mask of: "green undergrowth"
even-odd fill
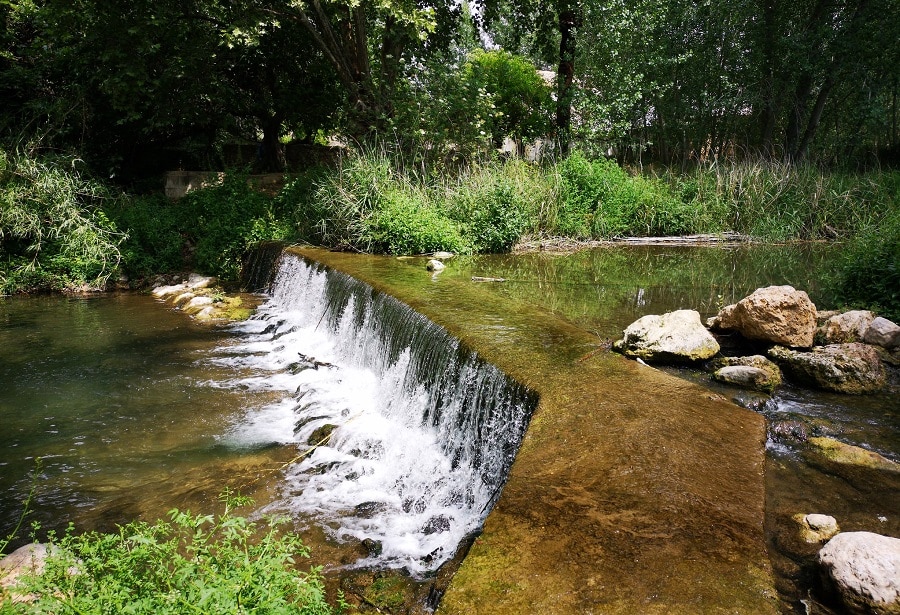
[[[227,280],[238,278],[243,255],[250,247],[262,241],[291,239],[295,234],[291,212],[279,208],[279,202],[253,188],[242,174],[226,174],[221,180],[199,190],[190,192],[178,201],[172,201],[160,196],[151,196],[121,199],[107,210],[108,216],[129,236],[123,245],[126,273],[137,278],[165,272],[192,269]]]
[[[75,158],[59,157],[41,160],[22,154],[8,154],[0,149],[0,294],[36,290],[67,290],[85,287],[102,288],[110,278],[118,273],[122,257],[120,247],[123,237],[102,210],[104,205],[116,200],[118,196],[103,184],[86,178],[80,171],[82,164]]]
[[[834,272],[829,278],[829,285],[839,301],[848,306],[869,308],[900,324],[900,211],[894,211],[891,215],[869,226],[852,239],[842,253]]]
[[[451,167],[428,167],[382,151],[348,152],[335,168],[313,169],[293,177],[274,198],[259,192],[240,173],[231,173],[175,202],[156,196],[127,197],[79,175],[77,162],[4,155],[0,161],[0,285],[4,293],[45,288],[60,289],[103,285],[120,271],[137,280],[161,273],[191,269],[227,280],[237,279],[243,255],[252,245],[265,240],[302,241],[335,249],[394,254],[509,252],[524,237],[567,237],[585,239],[737,232],[763,241],[840,240],[849,245],[831,284],[847,305],[875,304],[896,314],[896,233],[900,196],[900,172],[843,173],[766,161],[700,165],[690,170],[656,169],[643,175],[606,159],[591,159],[578,152],[560,161],[537,165],[517,159],[486,158]]]
[[[91,614],[112,613],[154,614],[231,613],[322,615],[345,612],[346,606],[339,595],[337,609],[326,603],[321,568],[300,569],[300,560],[308,558],[309,552],[298,536],[287,530],[284,520],[272,519],[256,522],[234,514],[235,507],[251,503],[249,499],[227,492],[223,496],[224,512],[218,515],[193,514],[188,511],[172,510],[167,519],[152,523],[132,522],[113,533],[75,533],[71,529],[60,538],[51,535],[48,560],[43,575],[25,578],[24,584],[9,591],[34,597],[31,602],[13,603],[9,594],[0,596],[0,614],[77,613]]]

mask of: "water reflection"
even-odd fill
[[[618,339],[626,326],[643,315],[663,313],[677,309],[695,309],[705,318],[763,286],[789,284],[808,293],[819,309],[837,308],[820,281],[827,275],[836,248],[826,244],[799,244],[778,246],[747,245],[730,247],[616,246],[569,254],[542,253],[453,259],[443,277],[464,280],[472,276],[501,277],[508,281],[490,285],[491,290],[513,302],[536,304],[606,339]],[[810,567],[797,559],[794,541],[784,538],[794,532],[793,514],[817,512],[836,516],[844,531],[865,530],[900,537],[900,473],[854,469],[827,462],[798,442],[788,444],[769,442],[767,472],[767,534],[785,610],[798,613],[814,581]],[[869,449],[900,462],[900,399],[892,393],[859,397],[803,389],[786,385],[761,410],[769,422],[799,420],[813,432]],[[741,391],[712,383],[707,375],[679,368],[666,371],[701,383],[736,401],[745,396]]]
[[[227,481],[242,481],[258,467],[272,465],[280,452],[238,450],[218,438],[246,404],[262,403],[265,395],[223,392],[209,383],[224,376],[224,369],[200,361],[212,347],[229,342],[230,332],[196,326],[189,319],[146,296],[130,295],[77,298],[43,297],[5,299],[0,302],[0,534],[4,536],[15,526],[37,458],[43,459],[31,520],[39,520],[46,529],[61,529],[71,520],[83,529],[108,529],[139,516],[158,517],[174,506],[209,507]]]

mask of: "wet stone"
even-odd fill
[[[377,515],[386,511],[387,507],[383,502],[372,502],[365,502],[356,506],[354,510],[355,516],[362,518],[370,519]]]
[[[431,518],[425,525],[422,530],[425,535],[429,535],[437,533],[442,533],[450,531],[451,525],[450,519],[444,515],[440,515]]]

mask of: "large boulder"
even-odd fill
[[[863,341],[865,334],[875,318],[874,313],[864,310],[854,310],[835,315],[826,320],[819,330],[816,340],[825,345],[858,342]]]
[[[723,330],[735,330],[748,339],[757,340],[793,347],[812,347],[816,330],[816,307],[805,292],[797,290],[790,286],[772,286],[758,289],[737,303],[723,308],[713,320],[712,325]]]
[[[613,347],[627,356],[652,361],[675,362],[689,362],[707,360],[719,352],[719,345],[715,339],[702,324],[699,313],[693,310],[679,310],[661,315],[646,315],[625,328],[623,339],[616,342]]]
[[[881,317],[877,317],[872,320],[863,336],[863,342],[892,350],[900,347],[900,326],[887,319]]]
[[[900,539],[867,532],[844,532],[836,535],[819,551],[817,560],[827,578],[833,584],[846,608],[852,613],[894,615],[900,614]]]
[[[875,392],[884,388],[886,384],[886,371],[880,359],[878,351],[872,346],[860,343],[850,343],[817,347],[809,352],[801,352],[777,346],[769,350],[769,357],[779,363],[790,375],[824,389],[842,393],[859,394]]]

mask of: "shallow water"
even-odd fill
[[[348,460],[323,456],[343,454],[336,448],[284,477],[281,470],[319,423],[308,423],[296,433],[295,404],[285,402],[285,392],[300,385],[275,353],[277,329],[265,335],[253,322],[235,329],[199,327],[180,313],[145,296],[121,295],[85,298],[38,297],[0,300],[0,513],[0,537],[16,523],[36,456],[44,459],[32,516],[48,527],[63,527],[70,519],[80,527],[106,529],[137,516],[156,518],[175,506],[207,509],[224,486],[240,488],[264,504],[303,510],[303,491],[319,482],[328,490],[327,476],[308,472],[313,466]],[[477,284],[482,297],[493,296],[513,309],[528,304],[595,334],[598,341],[617,338],[625,326],[641,315],[691,307],[706,316],[763,285],[790,284],[808,291],[820,308],[833,307],[817,282],[828,269],[829,246],[808,244],[797,246],[740,246],[732,248],[625,246],[576,253],[456,258],[432,282],[438,289],[447,282]],[[807,567],[779,554],[780,542],[794,512],[818,512],[835,515],[843,527],[900,536],[900,489],[896,475],[846,471],[810,458],[801,448],[771,444],[767,473],[767,528],[786,609],[797,608],[810,581]],[[900,461],[900,410],[896,396],[846,397],[785,387],[766,411],[768,419],[797,415],[816,421],[833,436]],[[502,341],[509,333],[507,323],[479,317],[477,305],[460,308],[469,325]],[[419,531],[433,517],[443,525],[455,522],[455,513],[428,512],[413,521]],[[326,361],[341,354],[321,346],[314,335],[304,353]],[[468,282],[472,276],[505,278],[505,283]],[[333,514],[349,501],[337,498],[322,513]],[[397,266],[423,270],[425,259],[413,259]],[[419,558],[428,544],[424,540],[409,550]],[[535,311],[528,311],[529,326],[540,328]],[[356,531],[337,524],[324,534]],[[544,344],[561,344],[548,329]],[[271,368],[261,367],[255,357],[269,357]],[[370,536],[372,528],[363,528],[354,539]],[[391,380],[390,368],[374,379]],[[716,389],[727,397],[739,395],[727,389]],[[369,400],[383,394],[377,391],[362,396]],[[290,325],[280,333],[293,335]]]
[[[608,341],[618,339],[627,325],[645,314],[658,314],[677,309],[696,309],[704,319],[762,286],[788,284],[807,292],[820,310],[836,308],[820,281],[827,275],[834,248],[826,244],[799,244],[782,246],[743,245],[730,247],[618,246],[570,254],[543,253],[453,259],[437,278],[464,280],[473,276],[505,279],[501,282],[477,282],[499,296],[543,307]],[[808,559],[814,552],[800,553],[790,536],[796,527],[790,517],[798,513],[821,513],[835,516],[844,531],[864,530],[900,537],[900,473],[861,470],[830,464],[798,443],[767,443],[766,500],[767,537],[785,612],[803,612],[801,601],[817,583]],[[847,396],[786,385],[761,410],[768,421],[801,420],[819,435],[826,435],[876,452],[900,463],[900,401],[896,393],[862,396]],[[748,397],[747,392],[712,383],[707,375],[673,367],[666,371],[701,384],[743,405]]]
[[[16,524],[32,480],[37,458],[41,459],[35,495],[25,527],[37,520],[47,529],[63,529],[70,520],[82,529],[108,529],[139,516],[157,518],[173,507],[210,507],[226,485],[261,497],[266,487],[255,479],[263,468],[276,465],[286,451],[273,447],[264,448],[228,437],[227,429],[249,404],[265,403],[266,392],[228,391],[214,386],[215,381],[234,374],[205,360],[215,347],[232,342],[233,334],[221,329],[197,326],[190,319],[146,296],[125,294],[84,297],[50,296],[0,299],[0,536],[6,536]]]

